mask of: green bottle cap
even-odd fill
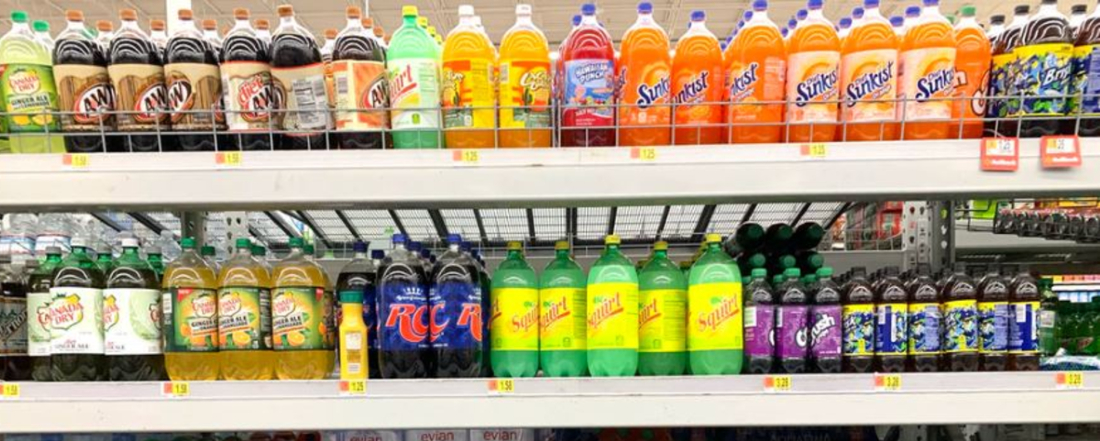
[[[816,273],[818,277],[818,278],[822,278],[831,277],[833,274],[833,269],[830,267],[823,267],[818,269]]]
[[[191,237],[186,237],[181,240],[180,244],[181,248],[186,249],[194,249],[196,244],[195,238]]]
[[[35,20],[32,25],[34,31],[39,32],[49,32],[49,23],[43,20]]]
[[[556,241],[554,249],[557,251],[567,251],[570,249],[568,241]]]
[[[363,292],[354,290],[350,290],[348,291],[341,291],[339,294],[339,299],[340,303],[361,304],[363,301]]]
[[[756,253],[749,258],[748,263],[749,268],[762,268],[766,263],[766,259],[764,255],[759,253]]]
[[[668,249],[668,243],[665,241],[659,241],[654,244],[654,251],[667,251]]]
[[[289,238],[289,247],[293,249],[299,248],[303,248],[304,240],[300,237]]]
[[[25,11],[17,10],[11,13],[11,20],[15,23],[26,23],[28,19],[28,15]]]
[[[795,266],[796,262],[795,257],[788,255],[784,255],[779,259],[779,264],[781,268],[791,268]]]
[[[796,268],[786,268],[788,269],[784,270],[783,275],[787,278],[789,278],[796,279],[800,277],[801,273],[800,269]]]
[[[976,14],[976,7],[972,5],[966,5],[961,8],[960,12],[963,17],[974,17]]]
[[[237,250],[238,249],[250,249],[251,247],[251,240],[248,238],[238,238],[235,242]]]
[[[762,278],[760,279],[766,278],[767,274],[767,270],[763,268],[755,268],[751,270],[751,277],[754,278]]]
[[[314,255],[315,253],[315,249],[313,244],[306,244],[304,247],[304,253],[308,255]]]

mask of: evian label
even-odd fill
[[[118,110],[132,113],[118,115],[118,126],[120,130],[150,131],[159,128],[163,130],[169,130],[168,98],[162,66],[139,64],[115,64],[108,67],[108,71],[113,82]]]
[[[436,129],[440,127],[440,109],[439,64],[435,58],[404,58],[388,60],[388,70],[391,110],[391,124],[393,129]]]
[[[60,109],[72,113],[61,117],[62,128],[66,131],[99,131],[101,127],[107,130],[113,130],[115,122],[113,113],[116,99],[107,68],[101,66],[64,64],[53,66],[58,95]]]
[[[274,108],[280,108],[282,104],[277,101],[277,95],[272,87],[270,69],[267,63],[247,61],[228,61],[220,66],[223,86],[227,92],[225,100],[228,129],[234,131],[252,131],[269,130],[270,110]]]
[[[215,111],[221,99],[222,93],[222,83],[219,77],[219,69],[217,65],[198,63],[173,63],[165,66],[165,72],[171,120],[173,128],[181,130],[208,130],[212,129],[216,119]]]
[[[405,441],[468,441],[468,431],[465,429],[433,429],[431,430],[409,430],[405,432]]]
[[[380,130],[388,126],[388,117],[385,111],[389,104],[390,92],[384,64],[376,61],[340,60],[332,63],[332,72],[334,84],[337,130]]]
[[[158,354],[162,352],[161,334],[161,293],[154,289],[116,289],[103,290],[103,309],[102,313],[105,336],[105,354],[112,355]]]
[[[632,283],[612,282],[614,283],[596,283],[588,285],[587,308],[587,322],[588,326],[587,341],[589,349],[638,349],[638,284]]]
[[[103,291],[99,289],[85,288],[54,287],[50,289],[51,299],[48,310],[51,339],[50,354],[104,354],[104,333],[102,320],[103,298]]]
[[[535,441],[535,435],[533,429],[470,429],[470,441]]]

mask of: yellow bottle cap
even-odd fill
[[[516,241],[511,241],[507,243],[507,250],[511,251],[515,251],[522,250],[522,245],[520,242]]]
[[[407,17],[408,16],[418,16],[418,8],[413,5],[406,5],[402,7],[402,15]]]
[[[426,29],[428,25],[428,21],[427,17],[419,16],[421,17],[417,17],[417,24],[421,27]]]
[[[608,245],[617,245],[621,244],[621,240],[619,236],[614,234],[606,236],[605,240],[605,244]]]
[[[554,249],[558,251],[564,250],[568,250],[570,249],[569,242],[567,241],[556,241]]]
[[[659,241],[655,243],[653,247],[654,251],[667,251],[668,247],[668,243],[665,241]]]
[[[717,243],[721,242],[721,235],[712,233],[706,235],[706,242],[709,243]]]

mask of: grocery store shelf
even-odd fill
[[[628,148],[592,149],[481,149],[475,157],[444,150],[411,151],[329,151],[243,152],[239,159],[218,165],[215,153],[92,154],[67,166],[62,155],[7,155],[0,162],[0,211],[92,211],[107,208],[115,210],[373,208],[450,208],[612,206],[644,204],[688,204],[779,201],[907,200],[1018,196],[1073,196],[1100,193],[1100,139],[1081,139],[1083,166],[1067,170],[1043,170],[1039,163],[1038,140],[1021,140],[1020,169],[1012,173],[979,171],[979,140],[841,143],[828,143],[823,157],[804,156],[800,145],[746,145],[655,148],[655,159]]]
[[[515,379],[514,393],[491,392],[488,379],[448,380],[367,381],[365,396],[340,395],[339,381],[191,382],[187,397],[166,396],[163,383],[22,383],[18,397],[0,399],[0,427],[5,432],[212,431],[316,429],[320,430],[519,427],[602,427],[832,425],[1006,423],[1059,423],[1100,421],[1100,373],[1084,373],[1081,388],[1064,391],[1057,385],[1055,372],[901,374],[900,390],[876,391],[874,375],[792,375],[789,391],[766,390],[764,376],[537,379]],[[64,415],[64,418],[42,418],[42,415]]]

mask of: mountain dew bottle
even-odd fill
[[[539,363],[539,301],[538,280],[534,271],[524,258],[520,242],[508,242],[507,247],[507,257],[492,275],[491,288],[491,350],[490,359],[494,374],[498,377],[532,377],[536,375]]]
[[[742,291],[741,274],[736,263],[722,249],[720,235],[708,234],[706,238],[706,249],[690,270],[688,293],[688,345],[690,369],[694,375],[717,375],[740,374],[742,367],[743,341]]]
[[[587,337],[588,353],[587,358],[589,371],[592,376],[634,376],[637,370],[638,360],[638,277],[634,265],[620,250],[620,238],[616,235],[608,235],[605,240],[605,251],[593,265],[588,276],[587,309]]]
[[[560,241],[555,244],[555,259],[546,266],[542,273],[539,286],[540,320],[539,324],[540,356],[540,364],[544,375],[551,377],[569,377],[584,376],[587,372],[586,347],[586,280],[584,272],[571,256],[568,242]]]
[[[402,8],[403,24],[392,37],[387,55],[387,64],[391,101],[391,120],[393,147],[398,149],[439,148],[440,112],[440,74],[441,49],[426,30],[417,25],[418,11],[416,7],[407,5]]]
[[[683,375],[687,362],[685,325],[686,321],[687,282],[679,267],[667,257],[668,243],[661,241],[654,244],[654,253],[639,274],[640,291],[639,296],[639,374],[644,375]]]

